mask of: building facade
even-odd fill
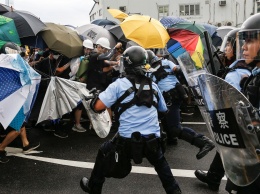
[[[229,25],[238,27],[251,15],[260,12],[260,0],[94,0],[95,4],[89,14],[90,18],[90,21],[101,18],[106,18],[110,20],[117,21],[107,10],[108,8],[115,9],[119,9],[124,12],[130,15],[137,14],[148,15],[156,19],[160,20],[164,16],[177,16],[188,20],[193,21],[200,23],[209,23],[218,26]]]

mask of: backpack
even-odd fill
[[[75,76],[75,81],[83,82],[85,83],[87,79],[87,73],[89,61],[89,58],[88,57],[84,57],[81,61],[79,67],[79,68]],[[82,80],[84,81],[81,81]]]

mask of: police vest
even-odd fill
[[[122,113],[127,109],[135,105],[138,106],[146,106],[150,109],[152,105],[153,106],[157,108],[157,102],[159,101],[158,92],[153,89],[152,86],[152,81],[150,78],[143,76],[138,77],[134,76],[126,76],[127,79],[132,83],[132,87],[128,88],[122,96],[118,98],[118,99],[114,105],[113,104],[115,116],[117,121]],[[134,98],[128,102],[126,103],[122,103],[123,100],[128,96],[133,93],[134,91]],[[154,94],[157,99],[156,103],[153,99]]]
[[[251,75],[247,80],[245,83],[243,90],[244,93],[250,102],[255,108],[259,109],[260,103],[259,105],[260,97],[260,74],[258,74],[255,76]]]

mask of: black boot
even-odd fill
[[[208,154],[208,152],[212,150],[215,147],[214,142],[205,136],[201,136],[203,137],[195,137],[194,140],[193,144],[197,147],[201,149],[200,150],[197,154],[196,157],[198,159],[204,158],[203,157]]]
[[[222,177],[216,173],[208,171],[208,173],[206,173],[200,170],[196,170],[195,172],[195,176],[201,181],[208,184],[209,188],[210,189],[214,191],[218,191],[219,189],[219,188],[221,181]]]
[[[102,190],[103,183],[96,184],[92,182],[91,183],[93,184],[90,184],[90,182],[88,178],[84,177],[83,177],[80,182],[80,185],[83,191],[84,191],[91,194],[101,194]]]
[[[200,150],[198,154],[196,156],[197,159],[200,159],[205,156],[208,152],[212,150],[215,146],[212,140],[211,140],[205,136],[202,136],[198,134],[194,131],[192,133],[191,129],[188,130],[184,128],[181,128],[176,130],[176,135],[177,133],[178,138],[185,140],[187,142],[191,143],[191,144],[196,146],[196,147],[200,148]]]
[[[83,177],[80,182],[80,186],[82,189],[84,191],[88,193],[90,193],[91,190],[90,189],[88,185],[89,181],[89,179],[85,177]]]

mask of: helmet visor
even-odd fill
[[[236,42],[234,37],[226,36],[225,36],[221,45],[220,50],[222,52],[226,55],[235,55],[235,51],[234,53],[236,45],[235,44]]]
[[[260,60],[260,30],[250,30],[246,31],[243,31],[239,32],[239,34],[237,38],[238,39],[237,43],[237,59],[244,59],[247,64],[252,62],[254,60]]]

